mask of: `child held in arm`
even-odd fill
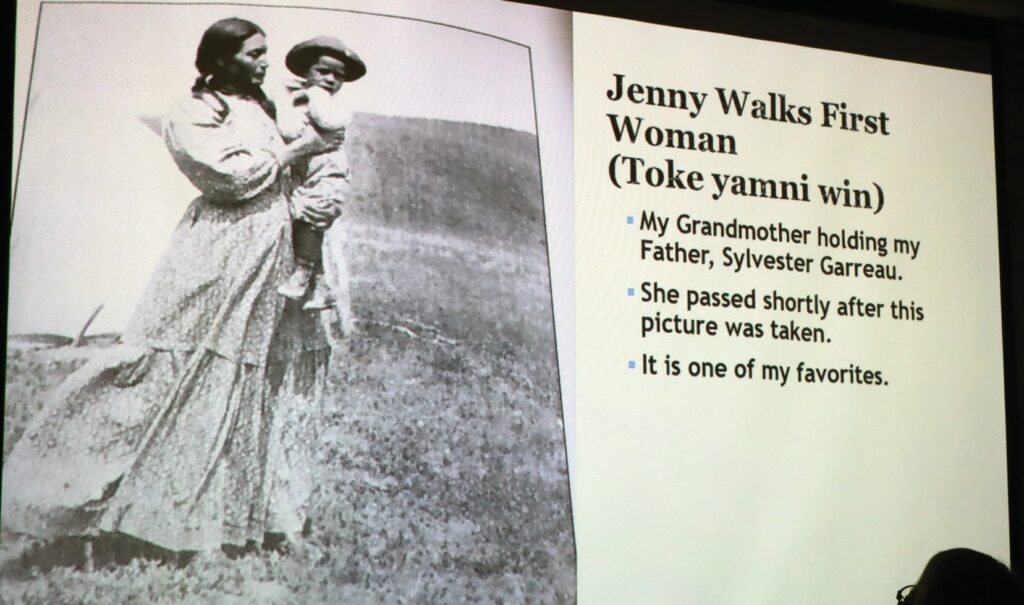
[[[304,129],[312,128],[339,144],[336,148],[313,156],[291,166],[292,204],[305,203],[343,205],[347,200],[350,186],[348,159],[343,145],[346,129],[351,119],[351,112],[339,92],[343,84],[358,79],[366,73],[366,66],[359,57],[335,37],[321,36],[301,43],[292,48],[286,56],[286,67],[298,77],[285,82],[286,95],[278,104],[278,126],[286,142],[298,138]],[[296,269],[278,288],[279,293],[292,300],[307,299],[302,308],[308,310],[319,310],[331,307],[335,303],[324,279],[323,248],[324,232],[330,225],[314,225],[296,217],[291,224]]]

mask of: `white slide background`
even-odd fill
[[[991,79],[986,75],[583,15],[574,15],[576,397],[575,515],[580,603],[810,604],[853,605],[890,602],[897,588],[914,581],[929,556],[947,547],[968,546],[1008,559],[1008,524]],[[802,245],[683,235],[671,228],[664,237],[638,228],[644,210],[673,220],[682,213],[708,220],[811,229],[811,242]],[[735,136],[736,156],[615,142],[608,113],[645,119],[645,124]],[[649,167],[666,165],[704,174],[704,190],[611,184],[608,162],[617,154],[643,158]],[[714,88],[749,91],[752,99],[783,93],[788,104],[808,106],[812,120],[808,126],[724,114]],[[792,180],[808,175],[810,202],[727,195],[714,201],[712,173]],[[700,114],[608,99],[616,73],[633,82],[709,94]],[[849,111],[888,116],[889,136],[821,127],[823,101],[846,103]],[[823,205],[816,184],[841,184],[844,179],[875,194],[877,182],[886,196],[882,211]],[[813,258],[807,273],[724,267],[726,249]],[[718,321],[717,335],[640,334],[641,316],[657,314]],[[799,362],[812,367],[879,371],[887,384],[806,384],[793,376]],[[886,237],[888,254],[818,247],[817,228]],[[708,250],[712,265],[641,260],[640,239]],[[838,260],[892,265],[902,280],[824,276],[819,263],[827,255]],[[757,293],[757,309],[685,308],[686,290]],[[814,296],[831,303],[827,317],[763,309],[761,298],[775,290],[792,297]],[[772,338],[770,323],[821,328],[830,342],[796,342]],[[837,317],[838,302],[853,298],[884,304],[881,317]],[[680,290],[681,304],[641,302],[640,283],[653,282]],[[725,320],[763,323],[763,338],[727,337]],[[725,378],[691,377],[686,370],[692,360],[726,364]],[[925,315],[921,321],[892,319],[889,304],[912,301]],[[762,379],[763,363],[792,367],[786,386]],[[894,237],[921,242],[916,258],[893,252]],[[680,376],[665,376],[665,356],[682,362]],[[753,359],[754,378],[736,378],[734,368]],[[658,375],[643,374],[642,355],[656,357]]]

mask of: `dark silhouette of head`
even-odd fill
[[[937,553],[928,561],[917,583],[906,602],[913,605],[1019,605],[1024,602],[1024,582],[1005,565],[987,554],[966,548],[956,548]]]

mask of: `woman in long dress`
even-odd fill
[[[4,529],[45,537],[108,532],[127,534],[170,550],[189,551],[262,543],[267,537],[297,533],[304,523],[303,507],[312,487],[309,447],[314,411],[323,393],[330,348],[318,315],[287,305],[275,289],[291,269],[291,216],[293,212],[312,222],[331,220],[331,208],[310,206],[290,209],[281,178],[290,163],[331,146],[313,131],[285,146],[274,124],[272,106],[260,88],[267,68],[265,36],[259,26],[240,19],[225,19],[210,26],[200,42],[195,63],[200,74],[191,93],[164,119],[164,138],[177,164],[202,194],[186,211],[119,344],[85,365],[60,387],[14,447],[3,469],[2,514]]]

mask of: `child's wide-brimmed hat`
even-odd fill
[[[345,81],[351,82],[360,78],[366,73],[366,65],[355,53],[336,38],[329,36],[321,36],[296,44],[287,54],[285,61],[287,68],[296,75],[303,77],[309,68],[320,56],[325,55],[331,56],[343,62],[345,66]]]

